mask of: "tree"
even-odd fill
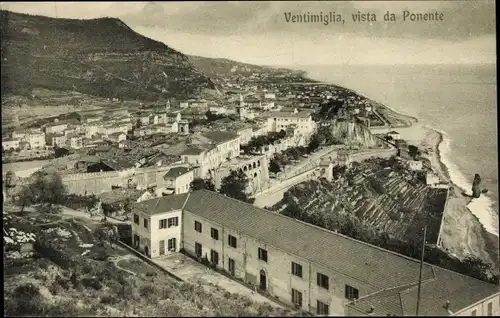
[[[205,189],[211,191],[215,191],[215,186],[212,180],[210,179],[195,178],[190,184],[190,188],[192,192],[193,191]]]
[[[16,203],[21,206],[21,211],[19,212],[23,212],[25,207],[32,205],[34,202],[34,195],[29,186],[23,186],[18,196],[17,201]]]
[[[301,154],[300,151],[295,148],[290,148],[286,150],[286,152],[287,156],[292,158],[294,160],[300,159],[299,158]]]
[[[137,129],[142,127],[142,123],[140,119],[137,119],[135,126],[136,130]]]
[[[420,154],[419,151],[418,147],[417,147],[413,145],[409,145],[408,147],[409,155],[415,160],[417,160],[418,155]]]
[[[281,171],[281,168],[276,159],[274,157],[270,160],[269,167],[269,171],[273,173],[277,173]]]
[[[321,145],[321,141],[320,140],[316,134],[314,134],[311,138],[309,142],[308,147],[309,152],[313,152]]]
[[[251,201],[246,192],[246,190],[249,181],[247,177],[243,171],[237,171],[232,170],[229,175],[222,179],[222,185],[221,183],[220,193],[244,202],[249,202]]]
[[[59,174],[55,173],[48,174],[41,171],[35,172],[34,180],[29,186],[30,191],[33,193],[33,203],[38,203],[47,204],[47,208],[50,209],[53,205],[60,204],[64,203],[67,194],[67,190]]]
[[[16,177],[15,173],[11,170],[9,170],[6,174],[5,185],[8,187],[15,187],[16,183]]]
[[[288,204],[285,209],[280,213],[282,214],[293,218],[300,219],[301,219],[302,213],[302,212],[298,205],[294,202]]]

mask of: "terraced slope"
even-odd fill
[[[377,159],[371,159],[363,162],[342,173],[340,177],[331,183],[325,180],[315,180],[302,183],[292,188],[285,194],[284,199],[274,207],[280,209],[293,203],[304,213],[311,217],[320,218],[330,226],[332,221],[337,223],[332,226],[337,228],[342,224],[341,219],[346,217],[365,226],[377,233],[385,233],[391,238],[403,241],[420,240],[422,227],[427,224],[428,228],[427,242],[431,244],[436,242],[441,221],[442,212],[447,190],[433,189],[417,179],[399,163],[393,160]]]

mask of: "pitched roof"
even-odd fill
[[[269,114],[270,117],[285,117],[289,118],[293,117],[302,118],[307,118],[312,115],[311,114],[311,113],[307,111],[299,111],[298,113],[288,112],[278,111],[274,111]]]
[[[112,133],[107,136],[112,137],[118,137],[118,136],[123,134],[124,135],[126,134],[122,132],[114,132],[116,133]]]
[[[449,301],[449,311],[456,312],[465,308],[483,299],[493,295],[499,291],[498,286],[491,284],[445,269],[434,266],[433,268],[437,279],[423,282],[421,288],[421,301],[419,311],[419,315],[427,316],[430,315],[451,315],[445,307],[446,302]],[[415,315],[416,311],[416,302],[418,291],[418,284],[416,283],[409,286],[404,286],[392,289],[386,290],[361,298],[354,303],[350,303],[348,306],[361,313],[368,313],[370,306],[374,308],[373,316],[384,316],[388,314],[397,315]]]
[[[210,132],[205,132],[204,131],[203,136],[211,140],[217,144],[223,143],[234,139],[238,138],[238,134],[233,132],[225,131],[208,131]]]
[[[125,160],[121,159],[103,159],[102,162],[104,164],[116,171],[127,169],[135,167],[133,164]]]
[[[278,248],[322,265],[364,282],[372,287],[381,289],[404,285],[414,282],[418,279],[419,267],[418,261],[370,245],[294,219],[256,207],[228,197],[209,191],[197,191],[192,193],[185,207],[187,211],[201,216]],[[431,265],[424,266],[423,279],[427,279],[433,277]],[[301,237],[307,237],[307,240],[297,241]],[[338,256],[332,258],[332,254]]]
[[[202,153],[207,150],[208,149],[206,149],[200,145],[189,145],[187,149],[181,153],[183,154],[181,155],[198,155]]]
[[[164,178],[171,178],[179,176],[184,174],[190,171],[190,169],[185,167],[175,167],[171,169],[164,175]]]
[[[405,314],[413,314],[415,306],[416,287],[419,275],[419,261],[300,221],[206,190],[192,191],[189,196],[180,195],[176,207],[182,206],[181,201],[185,199],[184,210],[192,213],[256,239],[261,242],[306,259],[371,286],[373,290],[385,292],[366,297],[366,299],[378,299],[374,306],[380,307],[380,314],[403,312]],[[458,310],[498,292],[498,286],[425,263],[423,267],[422,278],[424,282],[422,291],[423,299],[422,308],[426,308],[421,314],[448,314],[439,308],[444,299],[450,300],[452,308]],[[175,196],[159,198],[171,203]],[[398,306],[398,297],[402,304]],[[360,298],[357,303],[364,303]]]
[[[132,211],[135,212],[139,211],[150,215],[178,210],[182,209],[190,193],[186,193],[182,194],[174,195],[156,198],[138,203],[132,205]]]

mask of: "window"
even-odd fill
[[[299,264],[292,262],[292,274],[301,278],[302,278],[302,266]]]
[[[162,229],[167,228],[167,219],[161,219],[163,220],[159,220],[159,229]]]
[[[317,314],[320,315],[329,315],[329,308],[328,304],[322,302],[318,300],[317,303]]]
[[[174,250],[175,252],[176,248],[176,238],[172,238],[168,240],[168,250],[170,251]]]
[[[148,226],[148,219],[144,219],[143,225],[144,223],[144,228],[146,228],[147,230]]]
[[[358,299],[359,297],[359,293],[358,289],[355,288],[351,286],[347,285],[345,285],[345,298],[350,299],[348,300]]]
[[[178,226],[178,217],[171,217],[173,218],[168,218],[167,221],[168,224],[167,225],[168,228]]]
[[[219,259],[219,255],[217,251],[211,250],[211,262],[216,265],[218,264]]]
[[[194,228],[195,226],[195,231],[200,232],[201,234],[202,230],[202,224],[200,222],[196,221],[195,220]]]
[[[477,316],[477,311],[478,310],[474,309],[471,314],[471,316]]]
[[[258,250],[258,255],[259,259],[264,261],[267,262],[268,260],[268,255],[267,250],[260,248]]]
[[[217,229],[213,228],[211,228],[211,236],[213,239],[218,240],[219,235],[218,235],[219,233]]]
[[[233,235],[228,235],[228,245],[234,248],[238,247],[237,246],[237,241],[236,237],[232,236]]]
[[[134,223],[138,225],[139,225],[139,216],[136,214],[134,214],[133,218],[134,216]]]
[[[489,302],[487,306],[487,314],[488,316],[492,316],[493,310],[492,305],[493,307],[493,303],[491,302]]]
[[[329,280],[328,276],[324,275],[320,273],[317,273],[317,285],[328,290],[329,288]]]
[[[299,307],[302,307],[302,293],[292,288],[292,302]]]
[[[199,257],[203,256],[202,255],[202,245],[199,243],[195,242],[195,254]]]

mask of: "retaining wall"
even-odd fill
[[[436,246],[440,248],[442,247],[442,239],[441,237],[443,229],[443,225],[446,214],[448,203],[450,189],[448,186],[447,192],[445,204],[443,210],[440,226],[437,239],[436,242]]]
[[[67,188],[69,193],[73,193],[83,195],[98,194],[104,192],[112,191],[112,186],[126,186],[130,180],[139,186],[146,187],[155,184],[159,186],[166,184],[165,180],[163,178],[164,174],[172,168],[181,166],[186,167],[190,165],[186,164],[175,164],[170,166],[162,167],[135,168],[122,171],[97,172],[91,173],[82,173],[63,175],[62,179]]]

